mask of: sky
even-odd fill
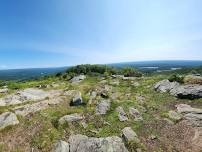
[[[55,67],[89,63],[91,64],[110,63],[134,61],[157,60],[202,60],[202,0],[0,0],[0,69],[41,67]]]

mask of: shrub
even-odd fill
[[[171,76],[170,77],[168,80],[171,82],[175,82],[184,83],[184,76],[180,76],[178,75],[174,74]]]
[[[122,71],[123,75],[127,77],[141,77],[142,75],[142,73],[141,73],[135,69],[130,67],[125,67],[127,68],[123,68]]]

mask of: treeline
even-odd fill
[[[102,76],[119,75],[123,75],[129,77],[141,77],[142,75],[143,74],[134,68],[129,67],[121,68],[117,68],[105,65],[97,65],[85,64],[83,65],[79,65],[69,68],[63,73],[57,73],[56,76],[59,77],[67,78],[68,77],[72,77],[76,75],[82,74],[95,76],[104,75]]]

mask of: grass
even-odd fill
[[[41,124],[39,130],[37,130],[35,135],[31,138],[30,143],[32,147],[35,147],[43,152],[50,151],[53,145],[58,139],[62,139],[67,140],[70,134],[83,134],[89,136],[98,137],[117,136],[121,136],[121,130],[125,127],[130,127],[140,136],[144,134],[154,134],[158,136],[159,133],[157,129],[145,127],[145,124],[149,124],[158,123],[159,119],[163,118],[168,111],[171,110],[173,104],[180,103],[181,101],[166,93],[159,93],[153,90],[153,87],[155,83],[167,77],[168,76],[159,76],[138,78],[140,79],[136,80],[140,83],[140,87],[133,87],[131,80],[123,81],[119,79],[120,85],[113,85],[113,92],[118,92],[122,96],[112,101],[110,110],[106,115],[102,116],[95,115],[95,105],[89,105],[88,103],[89,97],[88,92],[93,89],[94,89],[102,84],[97,83],[101,81],[101,79],[97,77],[89,77],[80,83],[78,84],[70,84],[69,82],[61,80],[53,79],[30,81],[22,83],[11,83],[7,86],[13,91],[17,88],[22,89],[30,87],[34,87],[38,85],[45,84],[49,84],[53,82],[63,83],[62,84],[53,89],[80,90],[83,98],[87,105],[83,106],[73,107],[69,106],[71,98],[66,96],[65,100],[58,105],[54,106],[51,106],[45,110],[36,113],[32,115],[30,119],[20,117],[20,122],[24,128],[32,126],[38,122],[42,123]],[[74,113],[82,113],[85,115],[87,126],[85,129],[80,122],[61,125],[58,124],[58,120],[65,115],[71,114]],[[134,107],[138,109],[141,113],[143,117],[144,121],[134,121],[130,116],[128,111],[130,107]],[[130,120],[125,122],[120,122],[118,118],[118,114],[115,110],[117,106],[122,106],[124,110],[127,114]],[[126,143],[130,151],[131,151],[137,148],[145,149],[144,145],[140,144],[132,143]],[[0,107],[0,113],[11,110],[14,106],[9,106],[7,107]],[[135,97],[139,94],[145,97],[143,103],[138,102]],[[202,99],[198,99],[190,102],[194,103],[195,102],[199,104],[202,103]],[[4,150],[6,146],[0,144],[0,151]],[[113,80],[108,78],[106,84],[109,85]],[[146,110],[146,112],[142,111],[143,106]],[[125,95],[130,93],[129,98]],[[102,99],[100,96],[97,100]],[[9,129],[4,130],[9,132]],[[111,96],[111,93],[108,95]]]

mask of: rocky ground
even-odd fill
[[[166,76],[156,76],[136,78],[137,77],[124,77],[119,75],[110,77],[95,77],[80,75],[68,81],[55,79],[45,84],[39,81],[35,82],[30,81],[21,89],[15,90],[5,86],[0,89],[0,151],[5,152],[82,152],[141,152],[145,151],[152,152],[200,152],[202,149],[202,84],[180,84],[177,82],[172,82],[168,81]]]

